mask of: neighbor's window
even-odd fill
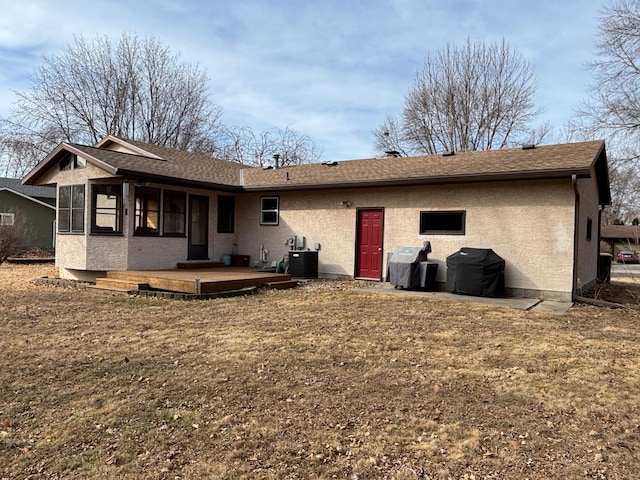
[[[164,190],[163,195],[163,235],[170,236],[184,236],[185,232],[186,208],[186,193],[177,191],[168,190]]]
[[[92,188],[91,233],[104,234],[121,234],[123,222],[123,191],[122,184],[93,184]]]
[[[260,225],[279,225],[279,197],[261,197]]]
[[[586,235],[586,239],[587,241],[591,241],[592,237],[593,221],[591,217],[587,217]]]
[[[58,232],[67,233],[84,233],[85,185],[69,185],[59,187],[58,198]]]
[[[13,226],[15,223],[15,218],[14,213],[0,213],[0,226]]]
[[[435,235],[465,235],[465,223],[466,211],[424,211],[420,213],[420,235],[430,234]]]
[[[144,235],[158,235],[159,231],[159,212],[160,190],[156,188],[140,187],[135,187],[135,234]]]
[[[234,233],[235,215],[235,196],[228,196],[220,195],[218,198],[218,214],[217,233]]]

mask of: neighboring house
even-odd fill
[[[54,246],[54,224],[56,216],[56,188],[48,187],[23,185],[20,179],[6,178],[0,178],[0,225],[15,225],[19,220],[16,215],[25,215],[30,229],[30,235],[25,248],[36,248],[50,251]]]
[[[296,237],[305,237],[307,248],[318,250],[320,276],[383,280],[386,254],[401,246],[420,246],[429,239],[433,250],[428,259],[439,264],[437,282],[445,283],[446,258],[463,247],[491,248],[506,261],[505,279],[507,294],[567,300],[596,282],[599,251],[600,206],[611,203],[604,141],[428,156],[357,160],[266,169],[244,167],[240,164],[110,136],[93,147],[65,143],[57,147],[22,180],[29,185],[58,185],[58,227],[56,261],[62,276],[73,278],[94,278],[109,270],[168,269],[185,260],[215,259],[234,252],[270,262],[281,259],[291,249]]]
[[[629,249],[640,252],[640,225],[605,225],[601,227],[601,240],[608,245],[614,258],[620,250]]]

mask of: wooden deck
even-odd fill
[[[108,290],[157,290],[202,295],[239,290],[247,288],[268,286],[272,285],[277,288],[291,281],[291,275],[267,272],[253,268],[229,267],[221,268],[194,268],[175,270],[129,271],[110,271],[105,278],[96,279],[96,287]]]

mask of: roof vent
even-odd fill
[[[337,166],[338,164],[338,162],[336,161],[332,161],[328,162],[322,162],[322,165],[331,166]]]
[[[442,156],[445,157],[449,156],[453,156],[455,155],[455,151],[453,150],[449,150],[451,151],[446,151],[442,153]]]
[[[274,168],[273,166],[267,166],[262,168],[264,169],[262,170],[270,170]]]
[[[523,144],[522,146],[522,150],[528,150],[535,149],[535,144],[531,143],[527,144]]]
[[[273,155],[274,164],[273,167],[274,169],[278,169],[280,165],[279,166],[279,162],[280,154],[277,153]]]
[[[385,153],[387,157],[394,158],[394,157],[396,158],[401,156],[400,152],[395,150],[388,150],[383,153]]]

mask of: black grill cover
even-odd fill
[[[431,246],[429,241],[425,241],[422,247],[398,247],[392,254],[388,263],[388,276],[389,282],[395,286],[410,288],[421,287],[420,262],[427,262],[427,257],[431,250]]]
[[[456,293],[478,296],[495,297],[504,297],[504,279],[505,261],[491,249],[465,248],[447,257],[446,290]]]

